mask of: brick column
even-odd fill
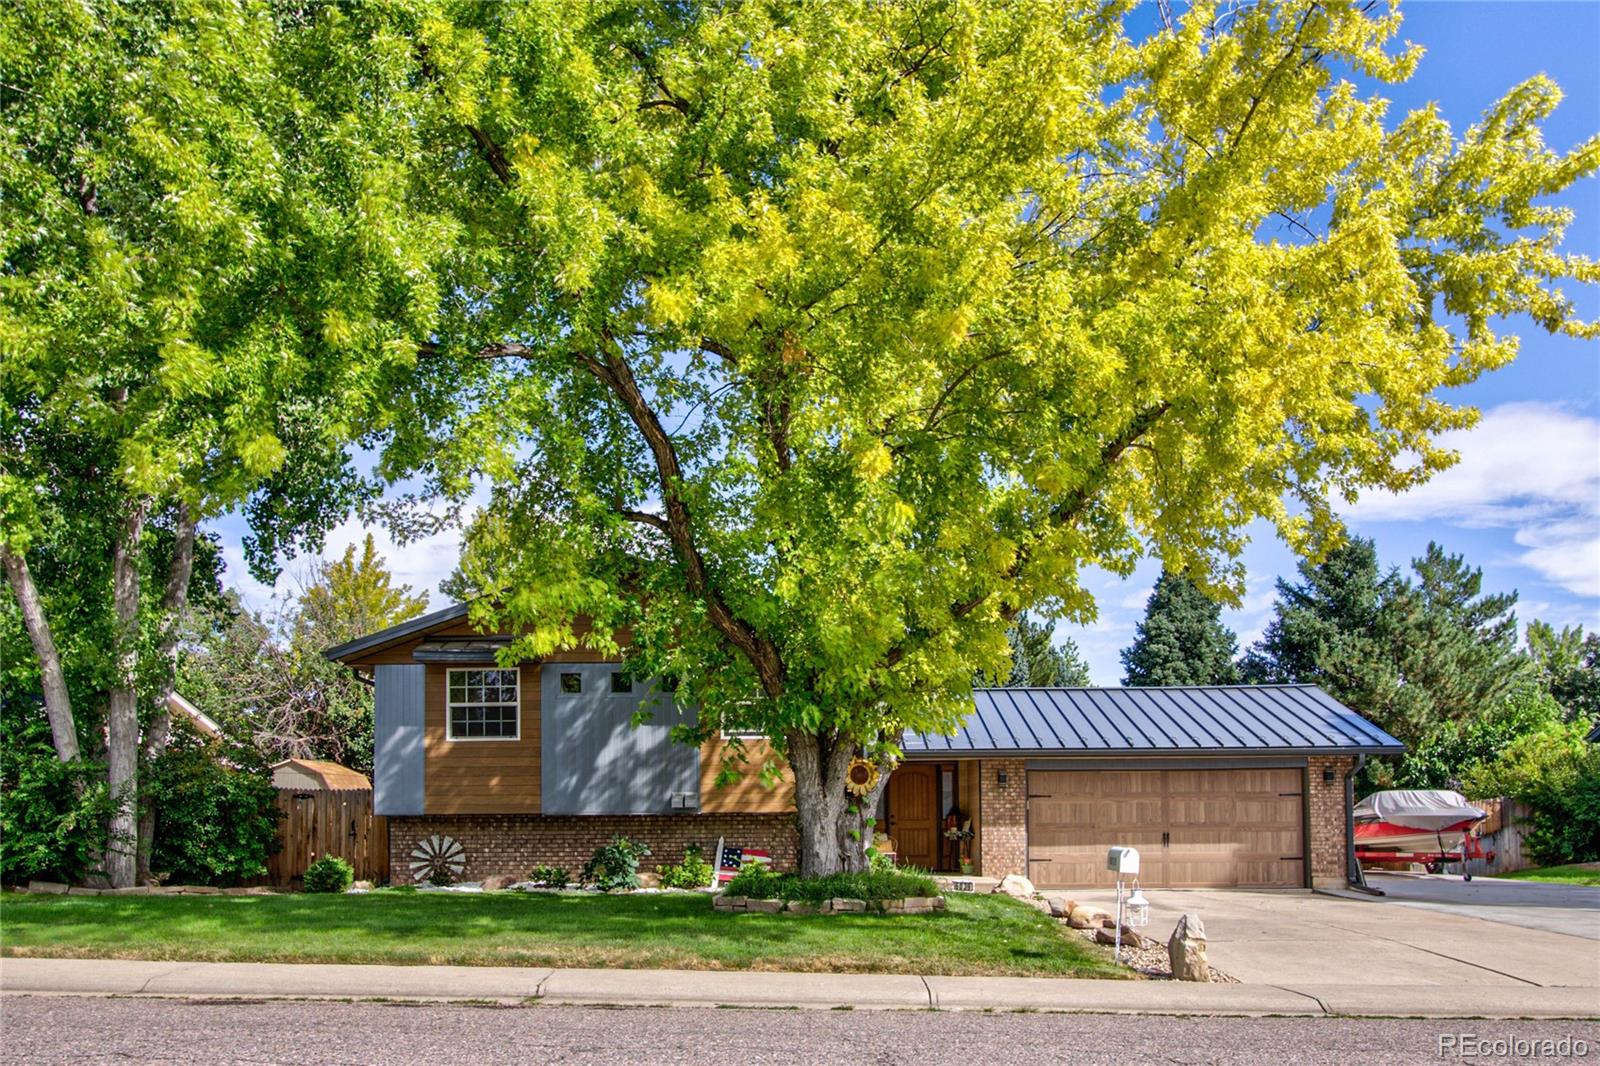
[[[981,876],[998,878],[1015,873],[1027,875],[1026,848],[1026,773],[1022,759],[983,759],[981,766],[980,792],[981,810]],[[1001,773],[1007,778],[1003,785],[998,779]]]
[[[1311,875],[1313,887],[1341,886],[1346,882],[1346,823],[1344,777],[1353,764],[1353,758],[1348,756],[1313,756],[1308,759],[1308,777],[1306,801],[1310,836]],[[1324,773],[1331,770],[1334,778],[1330,781],[1324,781]]]

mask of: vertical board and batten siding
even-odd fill
[[[379,882],[389,879],[389,838],[387,818],[374,814],[374,795],[371,789],[327,790],[276,789],[275,804],[282,814],[278,834],[280,848],[268,859],[268,878],[273,885],[289,886],[301,879],[311,862],[327,854],[342,857],[352,864],[355,879]]]
[[[694,725],[694,711],[676,707],[670,696],[636,681],[632,693],[613,693],[610,687],[617,665],[601,663],[550,663],[544,668],[541,689],[545,741],[542,750],[542,811],[554,815],[647,814],[673,813],[672,794],[681,793],[690,796],[688,814],[698,807],[700,792],[699,749],[671,741],[670,730],[676,724]],[[561,674],[577,673],[583,681],[581,693],[561,692]],[[653,716],[635,728],[632,716],[643,708]]]
[[[374,755],[373,796],[375,813],[382,815],[419,815],[425,813],[425,768],[424,748],[426,667],[416,664],[382,664],[374,667]]]

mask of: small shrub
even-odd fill
[[[429,884],[438,887],[445,887],[455,883],[455,876],[447,863],[439,862],[432,866],[427,873],[427,880]]]
[[[893,859],[887,854],[870,845],[866,850],[870,873],[893,873],[897,868]]]
[[[638,860],[651,854],[649,848],[619,835],[595,850],[583,871],[583,881],[594,884],[600,891],[638,888]]]
[[[710,886],[712,879],[712,871],[711,864],[705,860],[701,851],[697,846],[691,845],[685,850],[683,861],[676,865],[666,865],[659,868],[658,872],[662,887],[682,889],[695,889]]]
[[[309,865],[303,876],[303,887],[307,893],[341,893],[347,890],[353,882],[354,870],[349,862],[337,856],[325,855]]]
[[[542,864],[533,868],[529,876],[529,880],[539,887],[556,888],[563,888],[570,882],[569,872],[565,869],[554,865]]]

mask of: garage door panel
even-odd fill
[[[1152,887],[1232,887],[1298,886],[1303,884],[1302,771],[1292,768],[1263,769],[1084,771],[1034,771],[1029,773],[1028,850],[1030,878],[1042,886],[1074,887],[1112,884],[1115,878],[1104,869],[1106,848],[1114,844],[1132,845],[1142,853],[1141,882]]]

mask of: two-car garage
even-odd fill
[[[1343,882],[1349,870],[1348,816],[1350,780],[1362,757],[1403,752],[1399,741],[1313,685],[1131,687],[1127,688],[986,688],[973,691],[974,710],[953,736],[907,733],[901,745],[907,759],[953,766],[969,800],[959,809],[938,808],[946,826],[971,816],[978,872],[989,878],[1023,873],[1040,889],[1108,885],[1107,849],[1128,844],[1140,850],[1142,886],[1176,888],[1303,888]]]
[[[1105,869],[1107,841],[1134,846],[1142,855],[1141,883],[1154,887],[1301,887],[1306,876],[1304,769],[1291,767],[1231,768],[1196,767],[1177,769],[1028,769],[1027,774],[1027,876],[1040,887],[1075,887],[1111,883],[1112,875]]]

